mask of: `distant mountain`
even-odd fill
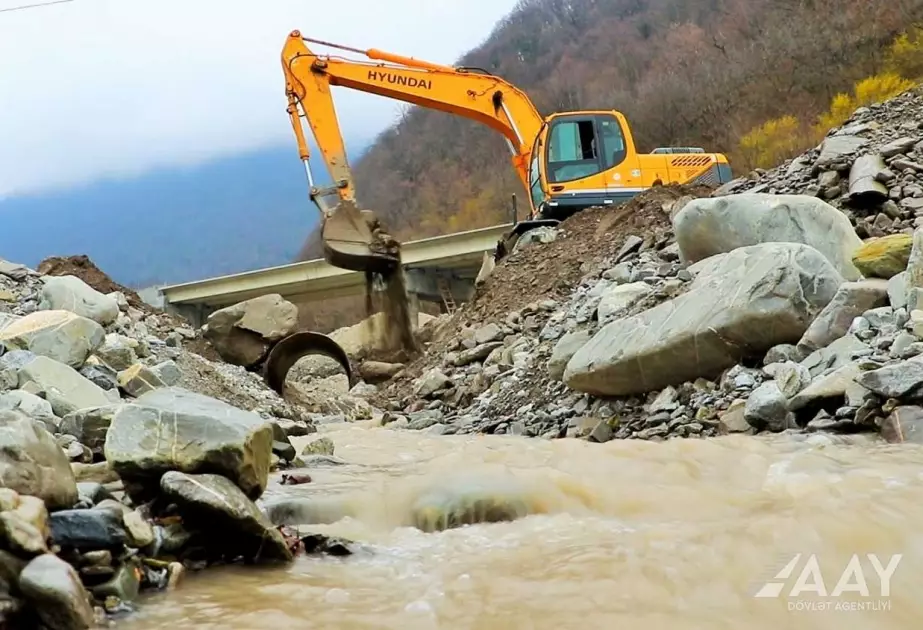
[[[319,221],[318,209],[308,200],[305,174],[294,147],[288,144],[219,159],[192,167],[158,169],[136,178],[98,181],[80,187],[0,200],[0,257],[34,267],[47,256],[86,254],[117,282],[135,288],[167,283],[177,283],[288,263],[295,259],[298,248]],[[319,184],[330,181],[321,162],[315,163],[316,151],[312,152],[312,167]],[[362,142],[350,142],[350,154],[362,154],[352,146],[364,147]]]

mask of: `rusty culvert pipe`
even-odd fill
[[[282,397],[287,374],[294,364],[303,357],[311,355],[322,355],[331,358],[339,363],[344,370],[348,378],[350,388],[356,384],[348,356],[341,346],[330,337],[321,333],[309,331],[303,331],[294,333],[282,339],[272,347],[266,359],[263,369],[263,378],[268,385]]]

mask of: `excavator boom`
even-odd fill
[[[511,152],[513,165],[525,188],[529,188],[529,164],[534,143],[545,121],[527,96],[517,88],[500,78],[475,69],[449,67],[373,49],[360,50],[302,37],[300,31],[293,31],[286,40],[282,55],[290,117],[308,179],[312,198],[322,212],[322,233],[327,261],[337,267],[374,272],[386,271],[399,264],[399,244],[382,232],[371,213],[361,212],[356,204],[354,184],[331,92],[331,86],[340,86],[454,114],[483,123],[504,136]],[[333,183],[329,188],[315,186],[309,163],[309,153],[301,118],[307,120]],[[312,52],[306,43],[316,43],[363,55],[365,60],[346,59]]]

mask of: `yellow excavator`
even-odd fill
[[[353,181],[330,88],[340,86],[454,114],[483,123],[503,135],[512,155],[512,163],[529,195],[529,219],[515,223],[500,245],[513,242],[523,233],[538,226],[555,224],[585,207],[618,205],[652,186],[672,183],[717,185],[731,180],[731,169],[725,156],[698,148],[662,147],[646,155],[637,152],[627,119],[619,111],[581,111],[556,113],[543,118],[525,93],[503,79],[477,68],[445,66],[374,49],[362,50],[305,37],[297,29],[288,35],[281,57],[290,118],[308,178],[310,197],[322,212],[322,236],[326,261],[337,267],[387,275],[400,264],[400,245],[384,231],[372,212],[358,209]],[[307,120],[333,182],[330,187],[315,186],[301,118]],[[363,61],[313,53],[307,42],[365,56]]]

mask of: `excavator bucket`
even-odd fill
[[[335,267],[370,273],[376,273],[387,276],[400,267],[400,244],[383,231],[371,211],[360,211],[355,202],[351,200],[341,200],[333,211],[324,217],[322,229],[323,246],[326,260]]]

